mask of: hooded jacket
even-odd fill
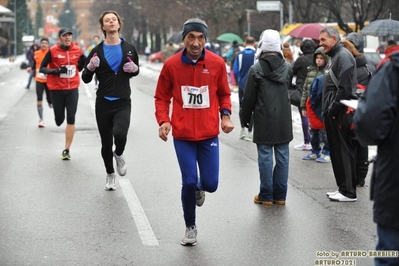
[[[181,140],[194,141],[198,141],[216,137],[219,133],[219,111],[226,110],[231,113],[231,91],[228,83],[225,63],[222,58],[214,53],[204,49],[202,56],[195,63],[186,56],[186,48],[170,57],[164,64],[159,76],[155,94],[155,114],[158,124],[161,125],[166,122],[170,122],[172,126],[172,134],[174,138]],[[207,88],[209,99],[209,107],[202,108],[190,107],[185,107],[184,104],[188,102],[186,90],[190,88],[201,90]],[[171,118],[169,117],[171,101],[173,97],[173,106]],[[197,97],[202,95],[196,94],[192,97],[201,100]]]
[[[312,65],[313,54],[315,50],[315,44],[313,40],[309,39],[303,41],[300,47],[303,54],[303,55],[298,57],[295,62],[293,66],[293,75],[296,76],[296,85],[300,87],[303,90],[304,83],[307,76],[307,72],[308,72],[307,68]]]
[[[355,132],[358,139],[363,145],[378,145],[378,155],[375,160],[371,179],[370,196],[374,201],[373,212],[373,220],[379,225],[399,229],[399,209],[397,205],[399,201],[399,137],[399,100],[399,53],[391,55],[391,60],[386,62],[373,76],[363,96],[360,100],[354,116]]]
[[[253,112],[254,125],[253,142],[258,144],[273,145],[287,143],[293,139],[291,109],[291,105],[288,93],[288,89],[291,83],[292,77],[292,69],[289,63],[285,61],[281,53],[273,52],[266,52],[261,55],[258,62],[251,68],[248,77],[244,94],[242,106],[242,117],[244,125],[249,124]]]
[[[320,48],[317,48],[313,55],[313,58],[312,65],[309,66],[307,70],[307,75],[304,84],[303,88],[303,92],[301,100],[300,107],[305,108],[306,104],[306,101],[309,96],[309,89],[311,84],[315,78],[319,75],[323,74],[329,59],[329,58],[324,52],[324,48],[322,47],[318,47]],[[325,66],[318,67],[316,64],[316,60],[317,54],[322,54],[324,58],[325,62]]]

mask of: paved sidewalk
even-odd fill
[[[23,53],[22,55],[18,55],[14,61],[15,62],[10,62],[10,59],[8,58],[0,58],[0,75],[4,74],[5,73],[11,72],[11,70],[15,67],[20,67],[21,62],[26,61],[26,57]]]

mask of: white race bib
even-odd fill
[[[207,85],[199,87],[190,86],[184,85],[186,86],[181,86],[182,95],[183,103],[183,108],[193,108],[197,109],[208,108],[210,107],[209,90]]]
[[[38,78],[42,79],[46,79],[47,78],[46,74],[39,72],[39,69],[37,69],[36,72]]]
[[[73,78],[76,74],[76,65],[68,65],[64,66],[67,68],[67,73],[64,73],[60,74],[60,77],[63,78]]]

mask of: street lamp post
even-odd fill
[[[17,19],[16,4],[16,0],[14,0],[14,57],[16,60],[17,52]]]
[[[255,12],[257,10],[246,9],[247,15],[247,36],[251,36],[250,31],[251,33],[251,25],[250,14],[251,12]]]

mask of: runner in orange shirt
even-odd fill
[[[52,104],[49,90],[46,83],[47,79],[47,76],[39,71],[42,62],[44,57],[48,51],[49,47],[49,38],[43,37],[40,41],[40,49],[34,52],[34,59],[33,66],[27,68],[28,73],[33,71],[36,82],[37,106],[39,117],[39,122],[38,127],[41,128],[45,127],[45,123],[43,119],[43,107],[42,103],[43,97],[43,92],[47,93],[46,94],[46,99],[48,103],[50,108],[52,108]]]

